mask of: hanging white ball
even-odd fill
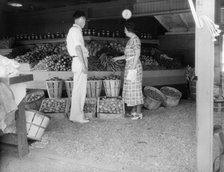
[[[132,12],[128,9],[124,9],[122,12],[122,17],[127,20],[128,19],[130,19],[132,15]]]

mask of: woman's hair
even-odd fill
[[[81,17],[82,17],[86,18],[85,13],[83,11],[77,10],[73,15],[73,19],[75,20]]]
[[[128,31],[134,33],[135,33],[135,24],[132,22],[128,21],[126,22],[125,22],[124,26],[127,30]]]

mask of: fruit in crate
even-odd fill
[[[95,106],[96,108],[95,104],[87,103],[85,103],[84,108],[84,113],[88,113],[95,112]]]
[[[99,101],[99,112],[102,113],[118,114],[120,114],[124,112],[123,105],[123,101],[121,99],[117,98],[104,98],[100,100]]]
[[[32,102],[38,100],[44,96],[40,94],[29,94],[25,97],[24,102],[27,103]]]
[[[40,110],[42,112],[54,112],[61,113],[65,112],[66,107],[67,105],[67,101],[69,100],[65,99],[50,99],[46,98],[48,99],[44,99],[41,105]]]
[[[104,80],[120,80],[121,78],[121,76],[113,74],[112,74],[108,76],[104,76],[103,79]]]

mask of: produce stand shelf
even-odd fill
[[[23,45],[40,44],[54,43],[61,42],[65,42],[66,39],[64,38],[57,38],[53,39],[49,39],[33,40],[25,40],[17,41],[16,40],[15,45],[19,46],[17,45]],[[84,40],[88,40],[87,41],[92,40],[96,40],[113,41],[127,41],[127,38],[105,37],[89,36],[84,36]],[[141,39],[141,43],[155,44],[159,44],[159,40],[153,39]]]
[[[161,70],[147,71],[143,71],[143,86],[149,86],[147,85],[154,86],[163,85],[184,84],[186,83],[185,78],[185,69],[181,69],[179,70]],[[56,76],[62,79],[68,79],[68,78],[73,76],[72,72],[70,71],[65,71],[67,72],[61,71],[33,71],[29,72],[26,72],[26,74],[33,74],[34,80],[34,81],[26,83],[28,89],[46,89],[46,85],[45,82],[46,80]],[[120,75],[122,79],[123,77],[123,72],[119,72],[99,71],[89,71],[88,75],[89,77],[93,76],[100,77],[108,76],[111,74]]]

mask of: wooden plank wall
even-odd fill
[[[170,0],[162,1],[164,0],[159,1],[151,0],[137,0],[136,3],[133,8],[134,14],[139,15],[150,14],[148,13],[154,14],[158,14],[162,12],[163,13],[175,13],[179,11],[189,11],[189,8],[188,1],[184,0]]]

